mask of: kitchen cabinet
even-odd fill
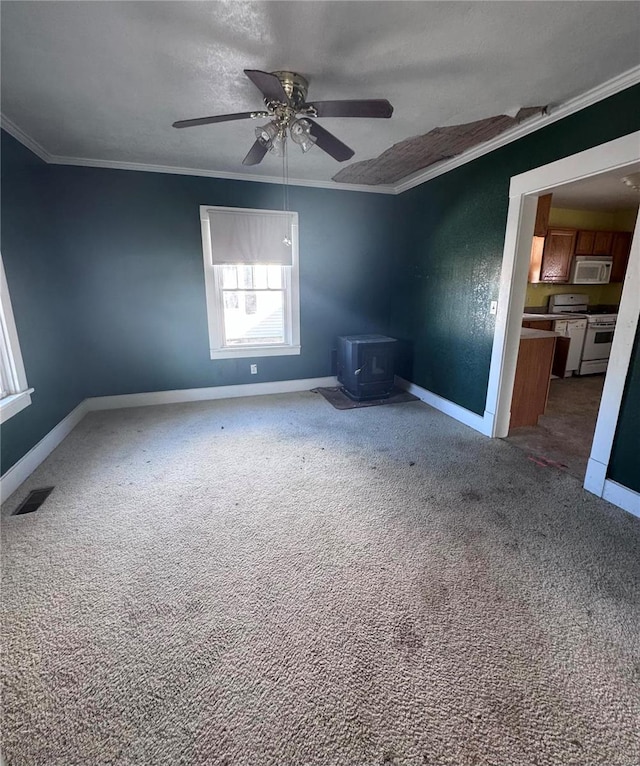
[[[511,409],[510,428],[537,425],[539,416],[544,413],[547,402],[557,337],[555,333],[522,327],[515,377]]]
[[[541,330],[549,331],[553,331],[554,327],[554,320],[523,320],[522,327]]]
[[[628,261],[632,237],[631,232],[614,231],[580,230],[565,228],[552,228],[547,230],[546,236],[533,236],[528,277],[528,283],[569,283],[571,267],[574,256],[613,256],[613,261],[610,282],[623,282]],[[545,224],[541,211],[536,218],[536,226]]]
[[[626,270],[629,258],[632,236],[632,232],[613,232],[611,252],[613,260],[610,282],[623,282],[625,277]]]
[[[571,262],[575,249],[577,232],[573,229],[549,229],[545,241],[540,272],[540,281],[553,283],[560,282],[568,282],[569,278]]]
[[[592,255],[594,246],[596,232],[594,231],[581,230],[577,232],[575,251],[575,255]]]
[[[552,198],[552,194],[539,196],[538,200],[530,260],[528,279],[528,283],[537,283],[541,281],[541,267],[543,251],[548,229]]]
[[[584,230],[579,230],[577,234],[575,252],[576,255],[590,255],[599,256],[604,255],[608,256],[612,255],[612,245],[615,232],[609,231]]]
[[[538,201],[534,231],[534,237],[546,237],[548,229],[552,198],[552,193],[538,197]]]
[[[597,231],[594,238],[593,255],[612,255],[612,248],[613,232]]]

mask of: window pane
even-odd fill
[[[282,291],[272,292],[243,293],[240,297],[238,308],[228,308],[225,303],[224,313],[225,335],[225,346],[273,344],[285,343],[284,311],[284,295]]]
[[[222,267],[222,281],[224,289],[237,289],[238,286],[237,281],[237,266],[226,265]]]
[[[270,265],[266,267],[267,273],[268,287],[271,289],[283,289],[282,275],[282,271],[283,267],[276,265]]]
[[[267,281],[268,265],[254,265],[253,270],[254,282],[253,287],[259,289],[266,289],[268,285],[267,286]]]
[[[225,309],[237,309],[239,306],[239,295],[235,292],[228,292],[228,291],[224,293],[224,305]]]
[[[250,289],[254,287],[253,280],[253,267],[245,265],[239,265],[238,267],[239,281],[238,288]]]

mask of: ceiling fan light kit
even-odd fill
[[[257,140],[262,147],[279,157],[283,156],[284,150],[284,142],[286,138],[283,132],[277,122],[273,121],[263,126],[260,126],[255,129],[255,133]]]
[[[315,145],[341,163],[354,155],[354,151],[311,118],[336,117],[390,118],[394,108],[386,99],[348,100],[307,102],[308,82],[306,78],[295,72],[279,70],[270,73],[257,70],[244,70],[245,74],[261,91],[267,111],[255,111],[178,121],[172,125],[176,128],[192,127],[242,119],[256,119],[269,117],[272,121],[255,129],[256,140],[243,161],[243,165],[255,165],[260,163],[268,151],[280,157],[284,156],[286,139],[290,138],[305,153]]]

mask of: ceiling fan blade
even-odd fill
[[[311,125],[310,132],[313,137],[315,137],[317,146],[332,156],[336,160],[341,162],[351,158],[355,152],[331,133],[310,119],[306,118]]]
[[[256,140],[244,159],[242,164],[247,166],[259,164],[267,153],[267,147],[262,144],[257,140]]]
[[[283,88],[282,84],[276,75],[258,70],[243,70],[246,75],[256,86],[263,94],[266,99],[270,101],[275,101],[288,104],[289,100]]]
[[[269,112],[261,111],[257,112],[248,112],[222,115],[178,121],[173,123],[173,128],[183,128],[218,123],[228,121],[255,118],[260,118],[269,116]]]
[[[385,99],[372,99],[370,100],[349,100],[319,101],[311,103],[307,105],[315,109],[317,117],[352,117],[375,118],[390,118],[393,112],[393,106]]]

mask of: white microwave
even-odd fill
[[[570,283],[575,284],[604,284],[609,283],[612,269],[612,257],[575,256],[572,264],[570,278]]]

